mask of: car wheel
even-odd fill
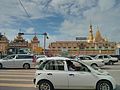
[[[48,81],[41,81],[39,84],[39,90],[54,90],[53,85]]]
[[[30,68],[30,64],[26,63],[23,65],[24,70],[25,69],[29,69]]]
[[[108,81],[100,81],[97,85],[96,90],[113,90],[112,84]]]
[[[2,64],[0,62],[0,69],[3,68]]]
[[[109,61],[109,65],[113,65],[114,63],[111,61]]]
[[[98,65],[94,63],[95,64],[93,64],[90,66],[94,68],[98,67]]]

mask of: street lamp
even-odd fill
[[[44,34],[43,32],[44,38],[44,54],[46,54],[46,39],[49,39],[46,32]]]

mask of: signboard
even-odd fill
[[[84,41],[87,40],[87,37],[76,37],[76,40],[80,40]]]

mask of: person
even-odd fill
[[[71,71],[75,71],[75,66],[72,61],[68,60],[67,62],[68,70]]]

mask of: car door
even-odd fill
[[[3,64],[3,67],[8,68],[14,68],[15,66],[14,61],[15,63],[15,55],[11,55],[7,56],[7,57],[2,60],[4,60],[2,64]]]
[[[48,62],[46,66],[46,71],[47,69],[46,75],[47,73],[47,78],[51,81],[55,88],[56,86],[59,90],[59,88],[62,89],[68,89],[68,81],[67,74],[65,66],[65,62],[62,60],[55,60],[57,61],[54,60],[49,62]]]
[[[93,89],[94,84],[95,86],[95,80],[96,82],[95,76],[91,73],[87,67],[79,62],[73,61],[71,61],[75,64],[77,65],[75,65],[76,69],[75,71],[68,71],[69,89]]]
[[[81,60],[84,62],[89,65],[91,65],[93,63],[91,58],[88,56],[84,56],[84,60]]]

